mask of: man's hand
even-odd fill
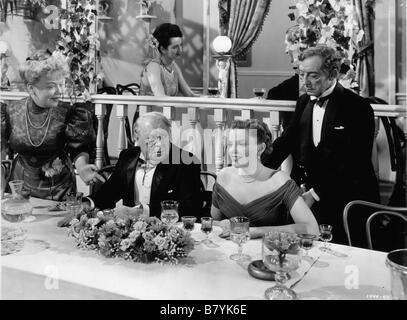
[[[86,164],[79,169],[77,168],[78,173],[81,178],[87,185],[95,183],[100,182],[104,183],[106,180],[103,176],[98,173],[98,168],[96,165],[92,164]]]
[[[311,208],[315,201],[314,197],[313,196],[310,191],[306,191],[308,192],[304,192],[302,195],[303,198],[308,207]]]

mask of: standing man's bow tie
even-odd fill
[[[312,104],[316,104],[320,106],[322,106],[326,100],[328,100],[330,97],[330,95],[326,95],[328,96],[318,97],[312,96],[310,99],[310,100]]]

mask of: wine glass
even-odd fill
[[[209,87],[208,90],[209,95],[212,97],[218,97],[219,92],[218,88],[213,87]]]
[[[196,221],[196,217],[192,216],[185,216],[181,217],[181,218],[183,225],[183,227],[185,230],[190,232],[194,230],[194,225]]]
[[[230,259],[237,261],[252,260],[250,256],[242,253],[243,249],[242,244],[246,242],[250,239],[249,228],[249,219],[246,217],[234,217],[230,219],[230,239],[238,245],[238,253],[230,255]]]
[[[320,234],[319,238],[324,241],[324,246],[319,249],[322,251],[326,251],[328,250],[327,243],[332,240],[332,226],[327,224],[323,224],[319,225]]]
[[[263,99],[264,97],[264,93],[265,95],[266,89],[264,88],[253,88],[253,94],[259,99]]]
[[[201,230],[206,236],[205,240],[201,241],[206,244],[210,244],[211,242],[209,239],[209,235],[212,231],[213,227],[213,218],[211,217],[202,217],[201,220]]]
[[[165,201],[161,201],[161,221],[169,226],[171,226],[178,222],[179,218],[178,210],[179,202],[174,200],[163,200]]]
[[[299,243],[301,248],[304,249],[305,253],[305,254],[303,257],[304,260],[309,260],[313,261],[313,259],[310,255],[309,257],[308,251],[313,247],[313,242],[317,237],[316,235],[312,234],[298,234],[300,241]]]
[[[275,280],[277,284],[273,287],[269,288],[265,291],[265,297],[270,300],[293,300],[297,299],[296,293],[291,289],[287,288],[284,284],[288,278],[286,274],[298,269],[301,258],[298,242],[297,234],[284,232],[269,232],[264,235],[262,243],[262,259],[265,266],[270,270],[276,273],[275,276]]]

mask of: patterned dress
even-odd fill
[[[161,81],[164,88],[165,94],[169,96],[177,96],[179,91],[178,80],[178,75],[175,66],[173,66],[172,70],[173,71],[169,72],[159,59],[153,59],[149,60],[142,72],[141,75],[140,91],[140,95],[145,95],[152,96],[154,95],[147,77],[146,71],[147,67],[150,63],[155,63],[159,65],[161,71],[160,73],[161,77]],[[172,63],[175,64],[175,62]]]
[[[15,155],[11,170],[10,180],[24,180],[25,186],[31,190],[31,196],[59,201],[64,200],[67,192],[76,191],[76,181],[72,162],[83,152],[89,154],[94,147],[96,138],[92,123],[92,115],[90,111],[80,105],[71,105],[67,103],[61,103],[55,108],[41,108],[35,105],[31,98],[13,101],[7,104],[1,104],[1,150],[11,150]]]

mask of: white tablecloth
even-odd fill
[[[232,242],[218,237],[220,230],[215,230],[209,237],[218,247],[210,248],[202,244],[197,245],[185,262],[177,265],[144,264],[125,261],[121,259],[108,259],[92,251],[85,251],[76,248],[74,239],[68,237],[68,229],[55,226],[64,213],[53,213],[37,206],[45,206],[51,202],[35,199],[30,199],[36,207],[34,214],[37,218],[35,222],[26,224],[28,231],[28,239],[23,250],[13,254],[1,257],[2,274],[1,289],[2,299],[73,299],[77,298],[92,299],[119,299],[123,298],[180,300],[199,299],[223,300],[264,299],[264,291],[276,283],[253,278],[248,274],[247,263],[237,263],[229,259],[229,255],[237,251],[237,246]],[[300,299],[390,299],[390,274],[385,265],[386,253],[332,244],[331,249],[349,255],[345,258],[321,252],[318,248],[323,244],[318,242],[308,253],[315,258],[322,254],[319,260],[294,288]],[[244,247],[244,252],[250,254],[253,260],[261,259],[261,240],[250,240]],[[308,262],[302,261],[300,268],[291,274],[291,279],[286,283],[288,287],[298,280],[311,266]],[[204,235],[198,230],[193,230],[193,237],[198,240],[203,239]],[[8,223],[2,219],[3,225]]]

